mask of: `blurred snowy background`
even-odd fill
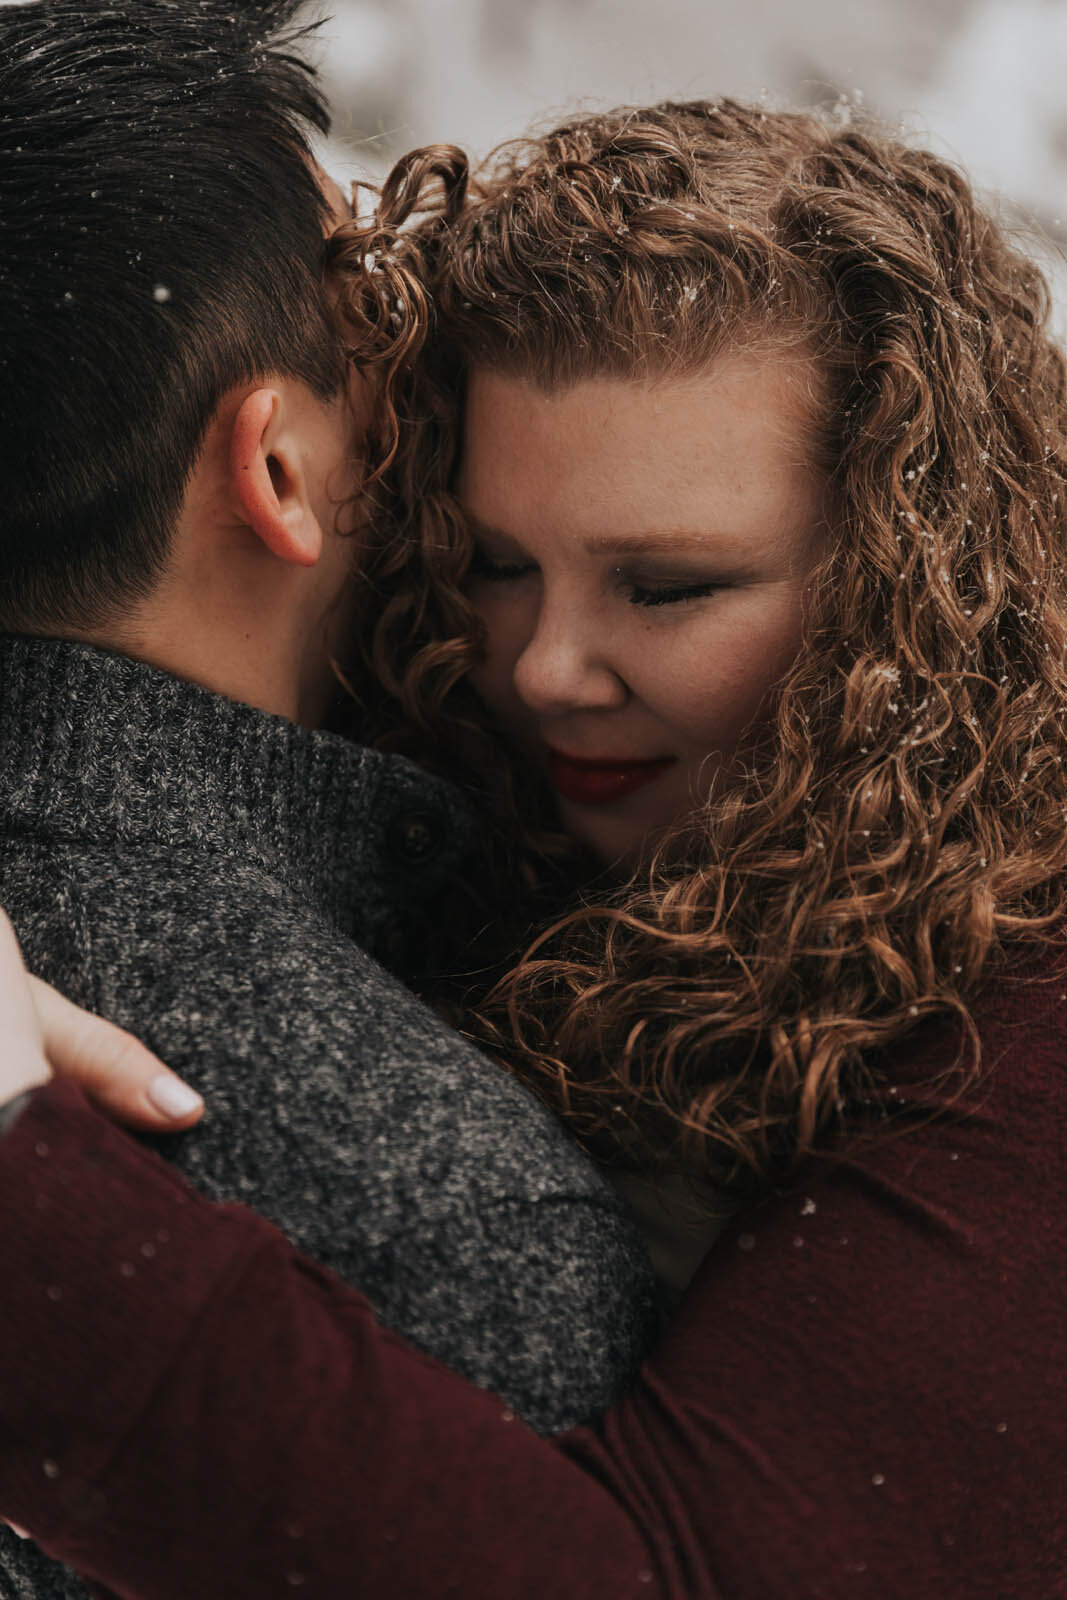
[[[857,102],[963,165],[982,189],[998,197],[1056,280],[1061,335],[1067,329],[1067,0],[789,0],[451,0],[313,0],[308,14],[330,14],[319,49],[337,120],[329,159],[337,176],[379,175],[394,156],[413,145],[438,140],[460,143],[477,155],[559,111],[667,98],[767,95],[775,105],[839,105],[842,116]]]

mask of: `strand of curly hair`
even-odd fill
[[[581,898],[544,930],[481,1002],[476,1034],[543,1096],[598,1158],[634,1167],[672,1166],[734,1186],[771,1183],[832,1135],[877,1087],[883,1052],[926,1018],[957,1020],[960,1078],[980,1066],[969,1007],[986,973],[1013,950],[1054,936],[1067,910],[1067,618],[1064,359],[1048,333],[1048,287],[950,165],[879,131],[722,101],[587,116],[497,154],[469,193],[466,160],[449,147],[414,154],[388,180],[373,225],[353,225],[332,248],[354,355],[371,369],[391,339],[387,424],[395,457],[383,479],[366,560],[378,599],[367,613],[366,702],[385,704],[377,734],[466,777],[504,837],[522,818],[521,883],[536,886],[540,861],[565,861],[541,793],[516,769],[463,685],[481,641],[462,589],[472,543],[449,489],[460,445],[464,371],[479,366],[555,388],[595,375],[655,380],[707,369],[722,350],[750,346],[802,356],[812,364],[814,443],[830,494],[832,541],[809,592],[803,650],[778,689],[739,788],[710,800],[675,830],[631,883]]]

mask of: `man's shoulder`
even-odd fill
[[[108,1015],[150,1007],[158,1014],[189,989],[218,991],[236,1011],[250,998],[257,1007],[296,1000],[303,985],[314,983],[321,993],[331,980],[354,986],[383,984],[414,1001],[401,986],[394,983],[360,940],[343,931],[309,889],[256,858],[199,841],[118,843],[4,835],[0,830],[0,898],[20,933],[27,958],[42,975]]]
[[[314,930],[331,931],[328,919],[306,898],[259,862],[198,844],[117,843],[0,832],[0,896],[20,935],[27,957],[38,971],[85,1002],[108,1003],[106,975],[113,972],[128,994],[149,983],[157,1001],[166,987],[166,968],[151,947],[153,938],[165,940],[169,972],[208,970],[246,967],[258,944],[276,959],[284,947],[261,940],[256,930],[269,926],[275,939],[306,940]],[[339,948],[358,950],[355,942],[338,936]]]
[[[217,1125],[229,1125],[244,1153],[272,1130],[279,1143],[307,1152],[328,1143],[332,1180],[346,1166],[348,1199],[372,1201],[377,1214],[397,1209],[407,1209],[419,1188],[419,1215],[446,1214],[474,1182],[483,1195],[506,1199],[599,1194],[601,1183],[552,1118],[523,1087],[474,1048],[295,890],[244,859],[139,848],[132,855],[87,847],[35,843],[32,848],[0,856],[0,899],[9,909],[31,965],[82,1002],[136,1033],[205,1094]],[[217,1144],[214,1188],[229,1192],[227,1145],[204,1132],[203,1144]],[[308,1169],[308,1200],[320,1180]],[[234,1167],[233,1180],[240,1198],[244,1175]],[[404,1152],[418,1150],[418,1173]],[[330,1209],[325,1189],[314,1198]]]
[[[510,1075],[482,1055],[293,890],[244,860],[181,853],[160,857],[35,842],[32,849],[0,850],[0,902],[9,906],[30,963],[82,1001],[134,1032],[205,1095],[208,1116],[193,1132],[161,1142],[161,1150],[210,1195],[251,1205],[274,1221],[296,1245],[365,1290],[385,1320],[467,1375],[509,1396],[519,1412],[550,1431],[598,1409],[631,1373],[648,1337],[648,1271],[632,1230],[599,1174],[540,1103]]]

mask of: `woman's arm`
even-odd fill
[[[258,1597],[312,1585],[312,1593],[349,1596],[356,1568],[369,1593],[448,1593],[452,1581],[426,1558],[434,1538],[432,1506],[447,1475],[456,1491],[449,1416],[462,1414],[467,1460],[480,1431],[522,1458],[531,1440],[557,1473],[556,1456],[492,1397],[476,1390],[378,1325],[368,1304],[333,1275],[300,1259],[277,1231],[243,1208],[210,1205],[169,1168],[97,1115],[86,1097],[134,1126],[187,1126],[203,1114],[200,1099],[130,1035],[78,1009],[24,971],[12,926],[0,911],[0,1117],[0,1270],[7,1288],[0,1326],[0,1514],[50,1553],[125,1594],[188,1596],[209,1591]],[[355,1503],[369,1504],[351,1467],[385,1463],[360,1437],[384,1412],[389,1412],[395,1508],[415,1510],[420,1554],[410,1585],[400,1570],[412,1559],[410,1527],[380,1528],[381,1576],[375,1583],[369,1551],[358,1557],[349,1526]],[[563,1578],[554,1544],[543,1574],[527,1563],[517,1589],[510,1579],[515,1555],[501,1526],[499,1548],[482,1550],[482,1578],[466,1576],[478,1553],[442,1550],[465,1594],[533,1594]],[[267,1418],[271,1437],[286,1436],[287,1465],[274,1483],[255,1439]],[[602,1586],[580,1558],[569,1579],[583,1596],[627,1594],[608,1573]],[[623,1525],[612,1536],[634,1546],[633,1582],[647,1595],[651,1572],[637,1534]],[[208,1456],[221,1471],[222,1495],[200,1475]],[[499,1514],[509,1514],[518,1480],[511,1474]],[[144,1515],[149,1484],[166,1505]],[[608,1500],[586,1530],[595,1539],[604,1510],[619,1519]],[[261,1314],[264,1289],[272,1306],[268,1332]]]
[[[1061,1477],[1067,1425],[1067,1151],[1067,995],[1048,983],[990,985],[983,1035],[991,1072],[972,1098],[808,1173],[803,1190],[776,1196],[730,1228],[705,1262],[670,1330],[631,1393],[596,1425],[546,1442],[502,1406],[381,1327],[363,1297],[298,1255],[268,1223],[239,1207],[211,1205],[162,1162],[102,1118],[70,1082],[40,1083],[48,1068],[13,946],[0,929],[0,1015],[7,1015],[2,1085],[30,1097],[0,1144],[0,1514],[29,1529],[46,1550],[132,1600],[179,1600],[211,1592],[246,1600],[303,1590],[326,1599],[362,1592],[428,1600],[454,1592],[470,1600],[594,1600],[634,1595],[673,1600],[780,1600],[792,1594],[844,1600],[938,1600],[961,1593],[1041,1600],[1062,1592],[1067,1556]],[[927,1028],[913,1036],[893,1093],[934,1082],[955,1041]],[[116,1040],[94,1030],[79,1070]]]
[[[1021,985],[987,1043],[998,1072],[953,1120],[924,1124],[810,1176],[802,1192],[777,1196],[722,1237],[632,1393],[595,1426],[545,1442],[501,1406],[379,1326],[364,1298],[300,1257],[267,1223],[238,1207],[211,1205],[61,1082],[40,1089],[0,1147],[0,1268],[7,1294],[0,1330],[0,1512],[28,1528],[48,1551],[126,1596],[163,1600],[213,1593],[244,1600],[297,1591],[348,1600],[352,1592],[470,1600],[779,1599],[926,1600],[980,1593],[1049,1600],[1067,1572],[1067,1531],[1061,1493],[1067,1398],[1067,1191],[1062,1130],[1067,1117],[1066,1007]],[[916,1081],[929,1081],[933,1062],[914,1046]]]
[[[271,1226],[240,1207],[210,1205],[172,1171],[93,1112],[72,1086],[57,1082],[39,1091],[0,1147],[0,1216],[21,1222],[0,1235],[0,1270],[10,1290],[0,1334],[0,1513],[29,1530],[45,1550],[123,1594],[180,1600],[205,1592],[252,1600],[297,1589],[348,1600],[356,1581],[366,1594],[422,1595],[611,1597],[688,1592],[662,1584],[638,1520],[592,1477],[514,1419],[497,1399],[470,1386],[378,1325],[367,1302],[333,1275],[301,1259]]]

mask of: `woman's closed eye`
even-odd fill
[[[524,577],[536,571],[536,563],[520,557],[506,558],[493,556],[480,546],[475,546],[467,571],[469,578],[492,582],[508,582]]]
[[[725,586],[720,582],[708,581],[645,583],[630,581],[623,584],[623,588],[630,603],[636,606],[649,607],[678,604],[708,597]]]
[[[680,605],[708,598],[727,586],[721,578],[711,579],[675,572],[652,572],[615,566],[605,580],[614,592],[632,606],[644,609]],[[540,572],[539,564],[521,549],[510,544],[496,545],[478,539],[473,545],[467,572],[468,581],[502,585],[522,581]]]

